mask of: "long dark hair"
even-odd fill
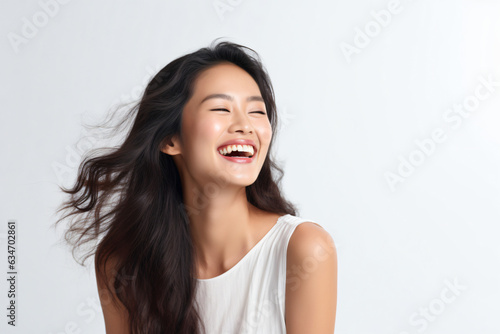
[[[129,119],[134,121],[122,144],[105,153],[93,156],[89,153],[80,163],[77,179],[70,189],[58,187],[70,196],[57,211],[70,211],[54,224],[73,216],[65,231],[64,240],[72,246],[72,255],[83,266],[87,258],[95,254],[96,277],[103,277],[109,291],[113,291],[112,300],[116,302],[115,294],[128,311],[130,334],[147,333],[199,333],[198,325],[201,320],[194,303],[197,280],[194,262],[194,250],[189,227],[189,214],[184,206],[180,176],[172,157],[160,151],[171,137],[180,133],[183,108],[192,95],[194,81],[200,72],[221,62],[231,62],[248,72],[256,82],[264,100],[273,135],[265,161],[258,177],[254,183],[246,187],[247,200],[257,208],[273,213],[297,215],[295,206],[281,195],[280,186],[284,171],[270,158],[277,127],[277,112],[272,84],[258,54],[251,48],[225,41],[215,44],[215,39],[211,45],[175,59],[159,71],[149,82],[141,98],[125,115],[116,129]],[[96,246],[87,251],[79,261],[75,256],[75,251],[91,241],[96,241]],[[115,277],[112,290],[108,283],[108,260],[114,266],[111,275]],[[100,152],[96,148],[92,153]]]

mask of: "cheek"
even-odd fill
[[[200,139],[205,141],[213,145],[213,141],[216,141],[219,135],[223,128],[223,122],[216,118],[208,117],[203,118],[197,121],[194,129],[196,134]]]
[[[188,118],[183,126],[183,130],[190,135],[185,137],[186,145],[194,155],[199,156],[205,152],[211,151],[206,148],[213,148],[223,128],[223,122],[213,117],[196,117],[192,117]]]
[[[262,145],[268,146],[271,140],[272,136],[272,129],[270,123],[266,123],[268,124],[263,124],[258,127],[257,130]]]

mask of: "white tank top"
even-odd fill
[[[314,221],[287,214],[279,217],[276,223],[258,243],[235,265],[227,271],[220,275],[209,279],[198,279],[195,301],[195,305],[205,326],[206,334],[235,334],[266,333],[275,334],[286,333],[285,318],[286,266],[288,242],[297,225],[303,222]]]

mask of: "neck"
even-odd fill
[[[221,188],[214,196],[207,196],[197,188],[187,187],[187,189],[197,189],[190,192],[184,192],[184,201],[189,219],[189,225],[195,251],[196,268],[203,272],[224,272],[229,269],[234,262],[252,246],[254,226],[253,222],[258,210],[247,201],[245,187],[238,186]]]

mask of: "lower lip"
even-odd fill
[[[218,151],[218,154],[227,160],[232,161],[230,162],[241,163],[251,163],[254,159],[256,155],[254,154],[251,158],[247,158],[235,157],[225,156],[219,153]]]

